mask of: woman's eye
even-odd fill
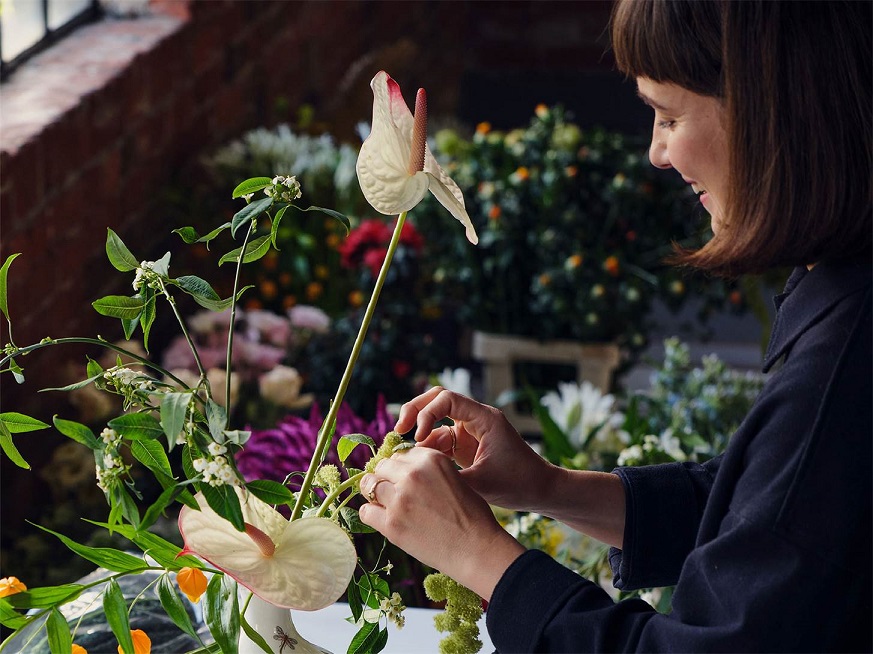
[[[676,121],[672,120],[658,120],[656,124],[658,128],[663,129],[668,129],[673,127]]]

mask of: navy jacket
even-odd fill
[[[778,652],[873,651],[871,558],[873,479],[871,361],[871,265],[822,263],[810,270],[796,269],[777,301],[777,313],[763,368],[771,372],[765,387],[723,455],[703,464],[681,463],[618,469],[627,495],[623,550],[610,553],[617,588],[632,589],[676,584],[671,615],[660,615],[639,598],[615,603],[601,587],[573,573],[539,551],[526,551],[506,572],[493,593],[486,617],[490,638],[500,652]]]

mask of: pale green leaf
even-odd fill
[[[196,630],[194,627],[182,601],[173,584],[169,578],[169,574],[163,574],[158,581],[158,594],[160,602],[168,617],[185,633],[199,640]]]
[[[9,322],[10,321],[8,310],[7,284],[8,270],[13,260],[18,257],[22,253],[14,253],[7,258],[0,269],[0,310]]]
[[[0,447],[9,459],[18,466],[25,469],[30,469],[30,465],[26,462],[14,444],[12,439],[12,435],[10,431],[4,423],[0,421]]]
[[[266,235],[255,239],[248,243],[241,263],[249,263],[257,260],[263,257],[270,249],[270,236]],[[219,261],[219,265],[230,262],[237,262],[242,251],[242,246],[222,256]]]
[[[172,470],[166,453],[158,440],[136,440],[131,443],[131,453],[137,460],[149,469],[153,471],[158,471],[168,476],[172,477]]]
[[[231,197],[234,199],[257,192],[271,185],[272,179],[268,177],[254,177],[241,182],[234,190]]]
[[[191,393],[166,393],[162,401],[160,411],[161,417],[160,424],[168,441],[169,449],[174,448],[183,430],[188,410],[192,397]]]
[[[144,302],[142,298],[112,295],[106,296],[92,303],[92,305],[98,313],[111,317],[119,318],[123,320],[132,320],[138,318],[144,306]]]
[[[6,426],[10,433],[14,434],[34,431],[49,428],[49,425],[41,421],[17,412],[5,412],[0,414],[0,419]]]
[[[239,625],[239,608],[236,582],[225,574],[215,574],[209,581],[203,601],[204,619],[216,643],[220,645],[223,654],[237,654],[238,650],[240,623]]]
[[[72,648],[72,638],[70,628],[66,620],[57,608],[53,607],[46,622],[47,635],[50,649],[53,654],[69,654]]]
[[[337,451],[340,461],[344,462],[355,448],[360,444],[369,445],[374,455],[376,450],[376,445],[372,438],[363,434],[357,433],[342,436],[337,443]]]
[[[233,216],[231,223],[231,235],[236,238],[236,233],[239,227],[254,219],[262,213],[268,210],[273,205],[273,199],[268,197],[249,203]]]
[[[106,619],[124,654],[135,654],[128,614],[128,610],[120,587],[115,579],[110,579],[107,583],[103,596],[103,606]]]
[[[95,450],[99,448],[99,444],[97,439],[90,428],[78,422],[62,419],[57,416],[53,416],[53,422],[54,426],[60,433],[77,442],[86,446],[91,450]]]
[[[118,270],[122,272],[126,272],[134,270],[140,266],[140,262],[135,257],[126,246],[118,235],[110,228],[108,230],[106,244],[106,253],[111,264]]]

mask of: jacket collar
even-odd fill
[[[782,357],[806,329],[843,298],[865,287],[870,287],[873,276],[870,262],[819,263],[810,272],[804,267],[797,267],[790,276],[783,293],[774,297],[777,312],[769,344],[764,358],[763,369],[765,373]]]

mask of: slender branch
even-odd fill
[[[23,356],[40,349],[53,345],[72,344],[76,343],[98,345],[129,357],[171,379],[184,389],[190,390],[187,384],[161,366],[137,354],[115,345],[101,338],[75,337],[65,337],[57,339],[45,339],[38,343],[22,348],[17,348],[0,359],[0,370],[7,363],[19,355]]]
[[[400,235],[408,212],[402,212],[398,217],[386,255],[379,273],[360,328],[334,400],[319,432],[318,440],[291,516],[291,521],[298,519],[302,515],[304,502],[311,488],[316,471],[326,455],[331,442],[332,428],[349,384],[356,362],[364,343],[367,330],[371,321],[393,257],[400,240]]]
[[[341,493],[357,484],[366,472],[360,472],[340,484],[333,492],[328,495],[322,503],[317,513],[317,517],[322,517],[326,512],[330,504],[338,498]],[[351,496],[344,501],[343,505],[352,497]]]
[[[231,376],[232,352],[236,310],[236,297],[238,290],[243,259],[246,253],[246,249],[249,239],[253,232],[256,224],[255,220],[252,220],[245,235],[237,262],[232,293],[231,314],[229,326],[226,358],[225,393],[225,407],[229,415],[231,406]]]
[[[180,326],[183,334],[192,352],[201,378],[206,376],[199,353],[187,329],[184,321],[179,311],[174,298],[168,292],[162,279],[160,283],[162,293],[170,304]]]

